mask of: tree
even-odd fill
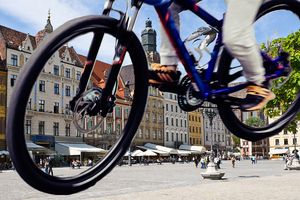
[[[274,57],[278,56],[280,51],[288,52],[290,56],[289,58],[291,66],[293,70],[288,78],[280,78],[272,82],[272,91],[276,94],[276,98],[268,103],[265,109],[265,113],[268,117],[273,118],[279,116],[287,110],[289,106],[294,100],[300,88],[300,31],[297,31],[284,38],[275,39],[267,44],[262,44],[261,46],[263,50],[267,52],[270,56]],[[300,119],[299,113],[296,118],[290,123],[286,130],[293,133],[297,132],[297,123]]]
[[[249,117],[245,122],[246,125],[253,127],[261,127],[265,125],[265,122],[261,119],[257,117]]]

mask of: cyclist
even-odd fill
[[[263,66],[263,61],[260,52],[259,47],[256,42],[255,34],[253,24],[254,20],[259,8],[263,1],[264,0],[225,0],[227,6],[227,10],[223,26],[223,42],[226,49],[240,62],[243,67],[243,72],[245,77],[250,84],[247,88],[247,94],[241,106],[241,110],[248,111],[259,110],[269,101],[275,98],[274,93],[268,89],[268,84],[265,80],[265,70]],[[150,70],[149,83],[163,91],[165,86],[170,87],[177,85],[181,73],[177,71],[178,59],[175,51],[168,39],[165,32],[161,29],[161,45],[160,52],[161,60],[160,64],[153,64],[152,66],[153,70]],[[183,9],[178,4],[172,3],[170,10],[176,24],[179,30],[180,22],[179,14]],[[195,1],[199,2],[200,0]]]

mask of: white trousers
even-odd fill
[[[244,75],[248,81],[252,82],[259,85],[264,81],[265,70],[263,66],[258,45],[257,46],[254,30],[253,25],[252,25],[258,10],[263,1],[264,0],[224,0],[227,4],[227,11],[224,22],[223,29],[223,42],[227,50],[240,62],[243,67]],[[160,53],[162,65],[178,65],[178,58],[175,50],[171,44],[165,32],[161,26],[161,32],[160,30],[161,38]],[[174,3],[170,6],[170,10],[179,31],[180,29],[180,21],[179,14],[182,10],[181,7]]]

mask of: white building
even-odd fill
[[[211,145],[213,149],[213,150],[220,151],[231,150],[232,148],[232,141],[231,134],[225,126],[220,117],[216,108],[212,109],[212,108],[205,108],[204,107],[203,112],[204,140],[204,145],[206,149],[211,150]],[[206,115],[207,110],[209,112],[213,112],[216,114],[215,115],[212,119],[212,127],[210,123],[210,118]],[[206,103],[204,104],[209,106],[207,107],[210,107],[211,104]]]
[[[165,117],[164,132],[165,135],[164,140],[164,145],[168,147],[177,148],[182,144],[189,144],[188,125],[187,117],[187,113],[181,110],[179,106],[178,107],[177,96],[176,94],[168,93],[164,93],[164,114],[165,112],[164,119]]]

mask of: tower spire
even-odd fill
[[[49,8],[48,12],[48,16],[47,23],[45,27],[45,31],[48,33],[54,32],[53,31],[53,27],[51,23],[51,13]]]

